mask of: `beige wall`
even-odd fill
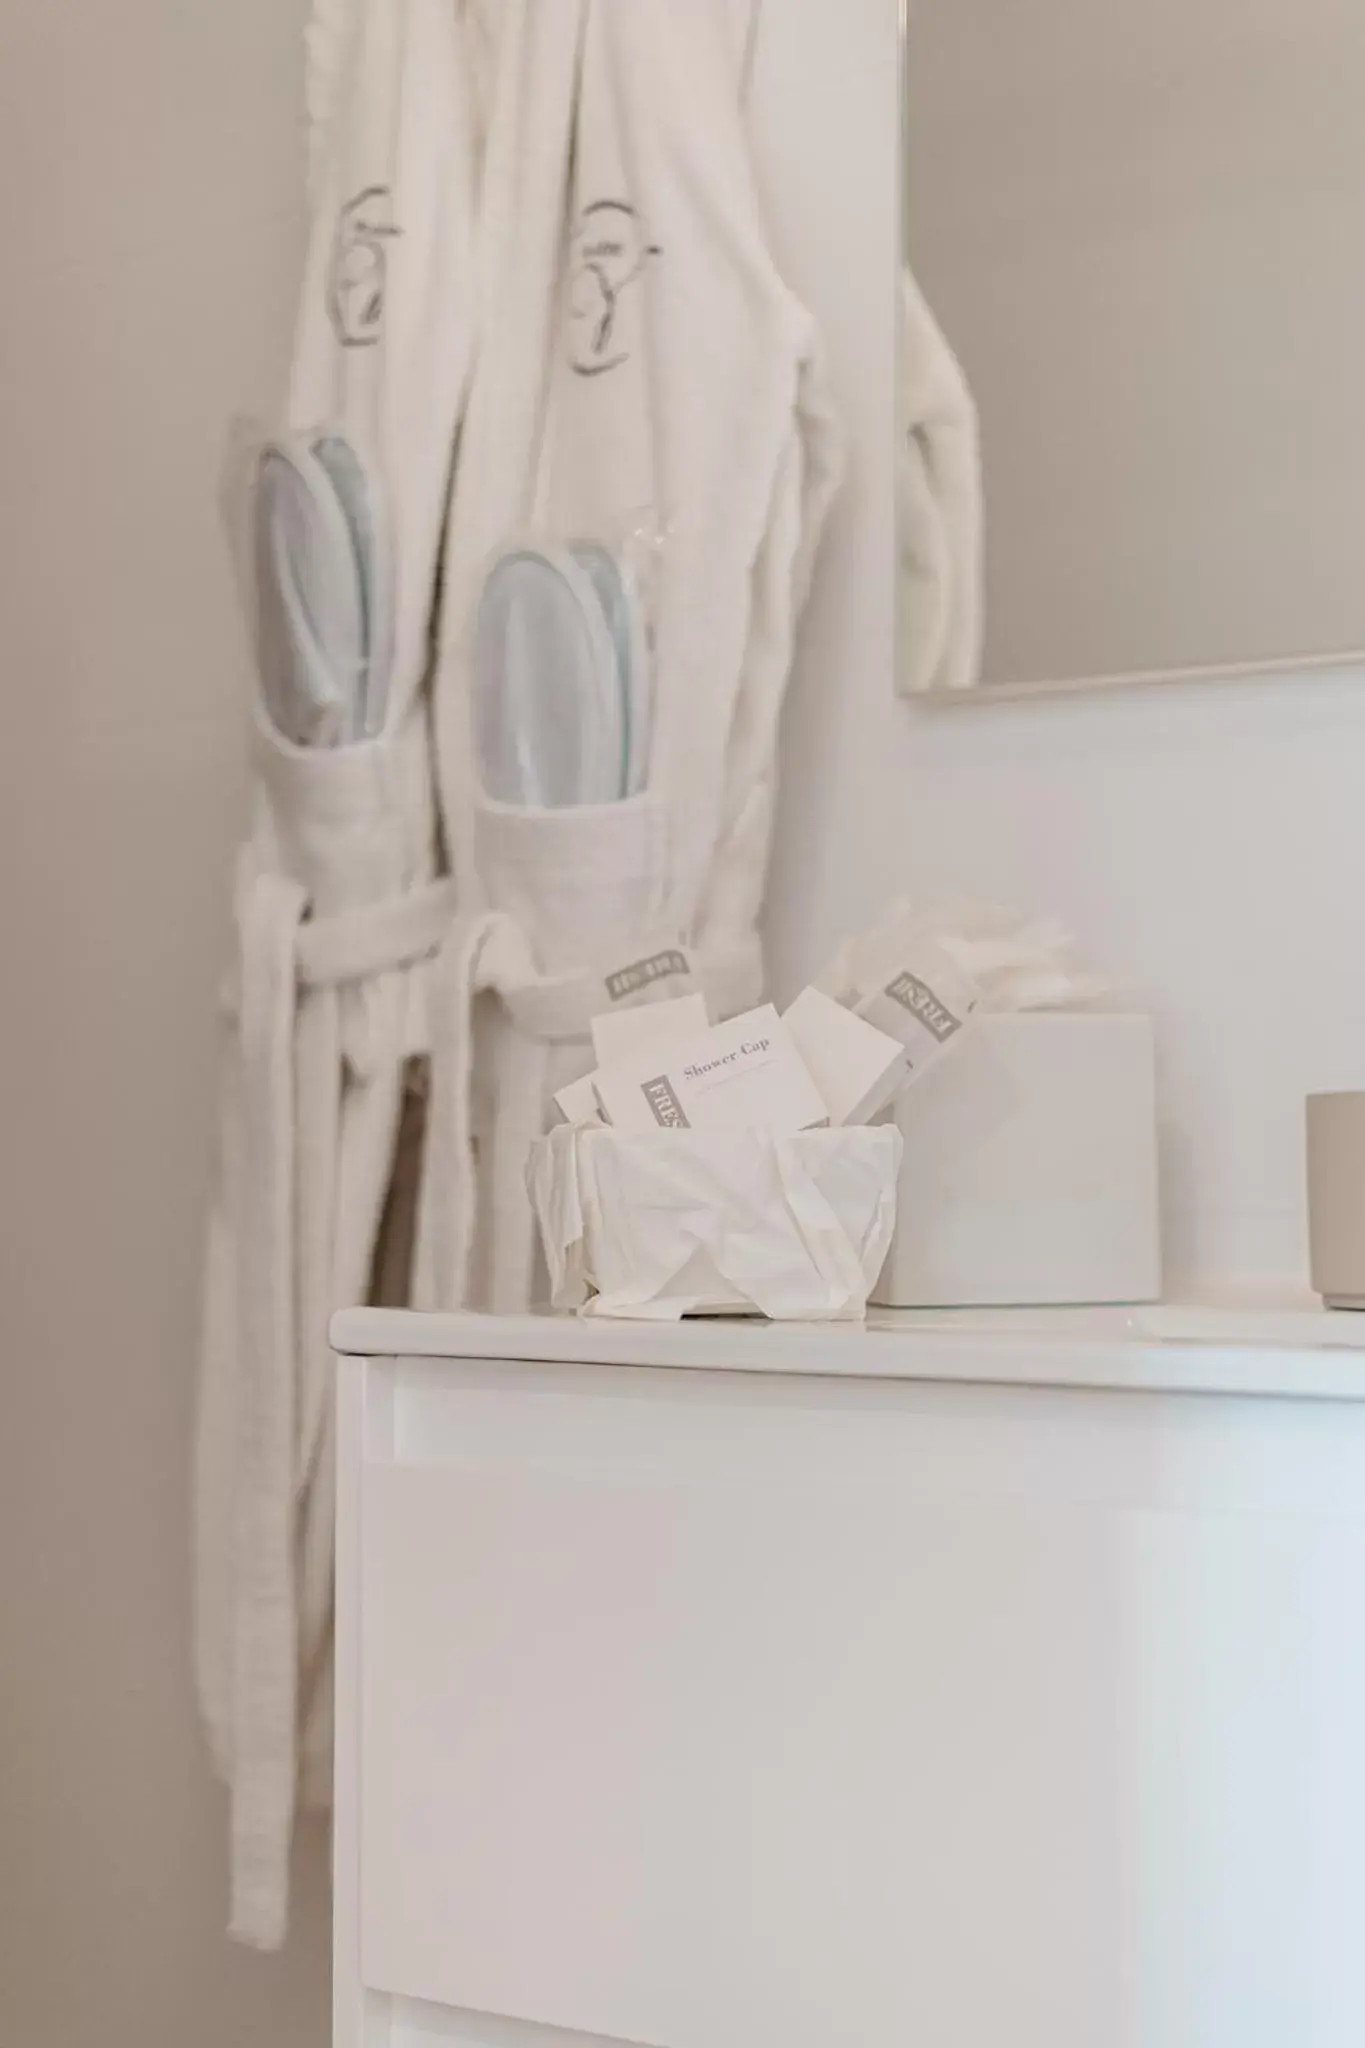
[[[298,263],[300,0],[87,0],[78,8],[0,0],[0,942],[3,946],[0,1299],[4,1341],[0,1465],[0,2042],[37,2048],[306,2048],[327,2039],[325,1906],[320,1843],[311,1844],[294,1948],[283,1962],[232,1952],[224,1940],[223,1825],[194,1718],[189,1670],[188,1486],[198,1247],[212,1152],[215,984],[225,941],[225,886],[240,797],[244,654],[214,503],[228,417],[269,410],[278,385]]]

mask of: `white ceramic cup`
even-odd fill
[[[1313,1287],[1330,1307],[1365,1311],[1365,1090],[1312,1096],[1307,1099],[1307,1167],[1310,1262]]]

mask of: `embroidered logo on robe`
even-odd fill
[[[570,241],[568,309],[570,365],[581,376],[599,376],[623,365],[633,353],[632,302],[639,297],[629,289],[640,281],[650,260],[663,252],[650,241],[646,225],[634,207],[624,200],[603,199],[584,207]]]
[[[370,186],[358,194],[340,210],[327,276],[327,311],[335,334],[343,347],[358,348],[377,346],[382,333],[388,284],[388,243],[403,233],[392,218],[392,192],[388,186]]]

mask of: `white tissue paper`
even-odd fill
[[[975,993],[978,1012],[995,1013],[1085,1008],[1111,992],[1108,980],[1076,964],[1074,939],[1061,920],[1051,917],[1029,919],[1001,906],[950,898],[923,904],[897,902],[871,930],[847,941],[815,985],[851,1008],[887,987],[909,962],[944,957]]]
[[[532,1150],[527,1183],[540,1224],[555,1306],[592,1316],[674,1321],[688,1314],[750,1312],[781,1320],[861,1320],[891,1242],[902,1140],[894,1125],[805,1131],[786,1137],[753,1130],[681,1130],[645,1136],[586,1126],[556,1128]]]

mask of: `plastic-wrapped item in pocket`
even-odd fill
[[[806,1131],[787,1138],[756,1131],[669,1131],[636,1136],[597,1126],[560,1126],[534,1147],[527,1183],[541,1229],[556,1307],[595,1316],[669,1320],[702,1313],[759,1313],[776,1320],[860,1320],[891,1243],[902,1142],[894,1125]]]
[[[474,727],[482,789],[493,801],[547,810],[608,804],[639,795],[647,785],[652,737],[652,664],[645,612],[628,548],[592,541],[526,541],[507,546],[491,561],[479,600],[474,632]]]

